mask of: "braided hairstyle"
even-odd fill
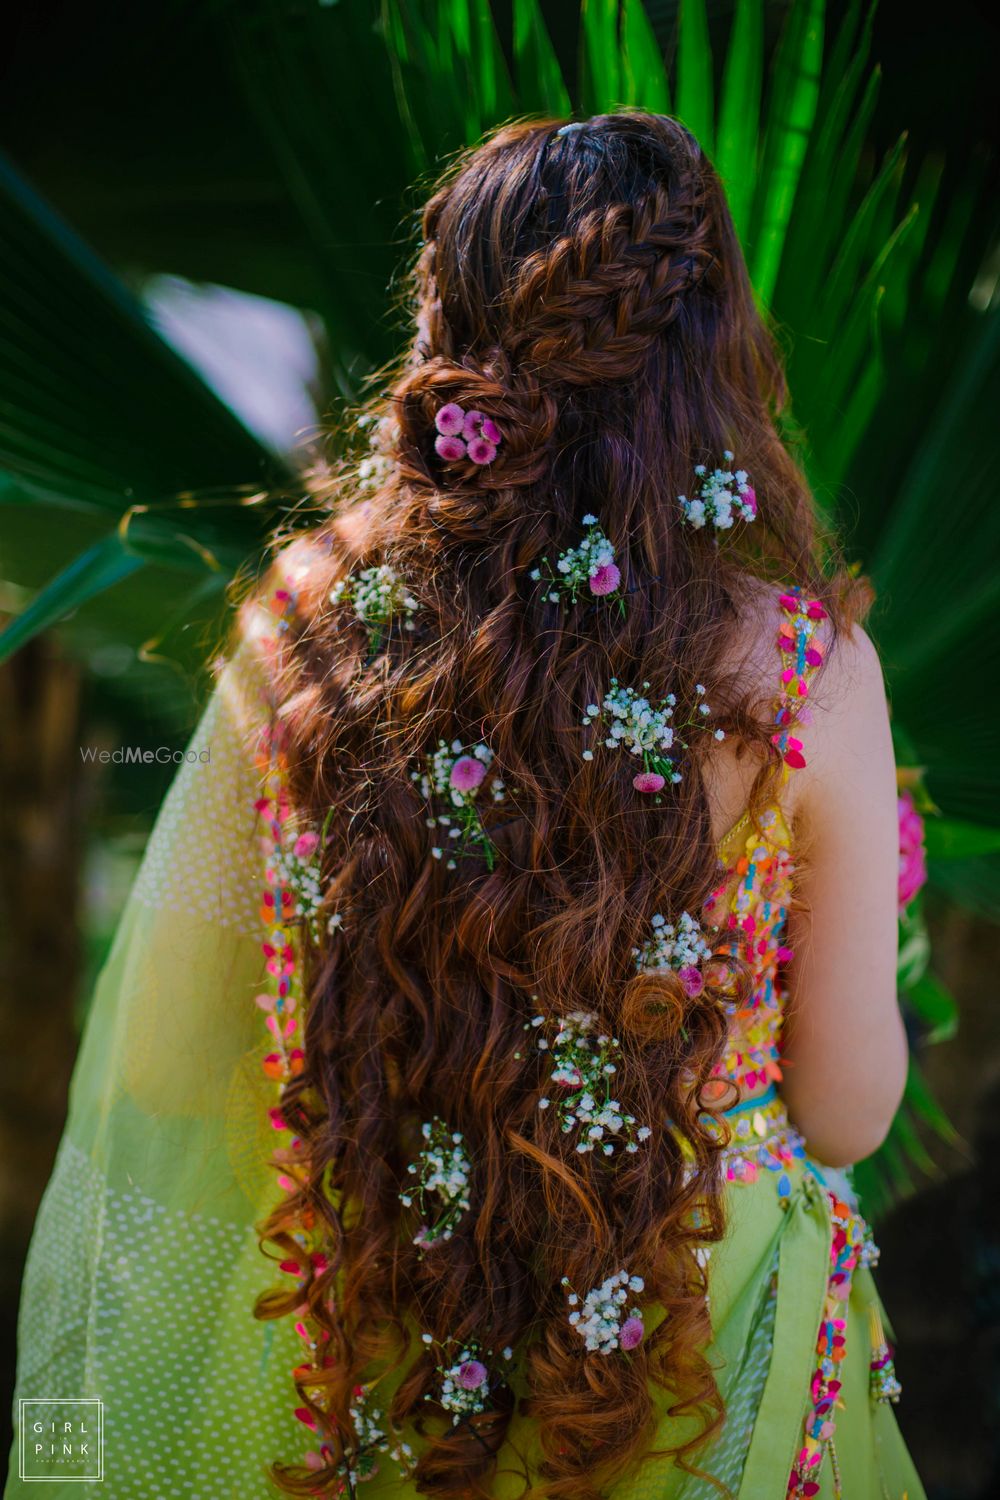
[[[762,806],[778,767],[769,710],[731,650],[763,583],[793,580],[827,601],[836,630],[849,620],[848,596],[820,549],[808,487],[775,426],[784,395],[780,360],[757,311],[720,182],[694,137],[672,118],[633,112],[602,115],[564,133],[555,121],[510,123],[455,161],[426,204],[412,284],[415,336],[362,413],[362,432],[378,431],[376,455],[348,450],[326,482],[331,517],[311,540],[279,689],[297,807],[323,829],[323,904],[340,922],[307,950],[306,1066],[286,1090],[282,1111],[296,1121],[298,1190],[285,1194],[260,1231],[286,1257],[307,1221],[326,1252],[303,1290],[262,1297],[258,1316],[285,1316],[305,1301],[326,1336],[326,1357],[298,1389],[327,1439],[320,1468],[272,1467],[287,1493],[337,1494],[360,1442],[349,1411],[355,1386],[374,1380],[386,1421],[416,1428],[416,1489],[431,1496],[490,1495],[501,1446],[504,1468],[520,1460],[508,1430],[515,1411],[532,1419],[528,1472],[543,1495],[589,1500],[648,1452],[665,1409],[658,1449],[688,1466],[724,1416],[705,1348],[710,1332],[700,1248],[725,1232],[717,1158],[725,1137],[706,1119],[704,1091],[726,1043],[728,1003],[745,991],[749,968],[739,957],[707,966],[705,988],[692,997],[673,972],[636,973],[635,957],[654,913],[698,912],[718,870],[702,767],[713,737],[699,735],[659,805],[636,794],[625,755],[585,758],[582,717],[615,677],[694,711],[700,683],[724,729],[760,758],[752,805]],[[526,1026],[587,1011],[619,1040],[615,1097],[653,1132],[634,1154],[585,1153],[539,1100],[550,1088],[551,1065]],[[507,793],[481,813],[495,858],[440,859],[416,769],[440,741],[487,744]],[[401,1197],[427,1121],[461,1134],[470,1163],[469,1202],[448,1239],[421,1248]],[[645,1279],[646,1337],[631,1353],[590,1352],[568,1319],[564,1277],[583,1294],[623,1267]],[[589,596],[565,605],[531,577],[541,562],[576,544],[588,511],[614,542],[626,603],[623,612]],[[756,522],[723,537],[683,528],[676,496],[729,448],[752,475],[760,505]],[[451,1423],[437,1369],[469,1340],[492,1354],[488,1408]],[[404,581],[413,614],[372,634],[341,586],[360,570],[381,565]],[[434,416],[448,402],[485,415],[503,435],[491,463],[439,456]]]

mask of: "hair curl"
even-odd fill
[[[347,1434],[351,1388],[378,1368],[399,1372],[390,1417],[425,1429],[415,1479],[422,1494],[487,1494],[515,1404],[537,1421],[542,1494],[588,1500],[650,1449],[657,1422],[656,1388],[686,1424],[673,1452],[686,1465],[722,1420],[722,1405],[704,1350],[710,1333],[703,1272],[693,1251],[725,1232],[717,1159],[724,1138],[706,1125],[702,1091],[725,1047],[727,995],[749,983],[743,960],[717,964],[702,995],[690,999],[673,974],[636,975],[633,957],[653,912],[698,911],[717,871],[700,743],[686,753],[683,779],[657,807],[636,796],[625,766],[583,762],[580,715],[614,677],[676,692],[681,713],[705,683],[719,724],[761,758],[752,805],[762,806],[778,767],[769,708],[732,661],[731,644],[759,583],[794,580],[827,600],[836,629],[850,621],[849,597],[818,538],[808,488],[776,425],[785,395],[780,360],[755,305],[721,184],[695,139],[673,119],[639,112],[604,115],[561,137],[554,121],[509,124],[456,160],[427,203],[413,280],[416,335],[362,414],[380,433],[375,459],[348,448],[325,485],[333,513],[313,541],[280,689],[297,805],[327,829],[323,857],[324,908],[345,922],[308,955],[306,1064],[282,1100],[302,1142],[295,1157],[304,1182],[259,1228],[286,1255],[303,1220],[322,1234],[329,1260],[303,1295],[328,1336],[326,1369],[299,1389],[314,1412],[328,1405]],[[650,1141],[616,1165],[582,1154],[537,1101],[547,1074],[523,1027],[539,1008],[550,1015],[594,1011],[622,1041],[616,1092],[633,1114],[656,1125]],[[489,743],[509,795],[485,814],[498,862],[436,860],[411,770],[440,739]],[[435,1115],[463,1134],[472,1154],[472,1206],[447,1243],[419,1254],[399,1195],[422,1121]],[[426,1420],[436,1361],[413,1332],[520,1350],[524,1367],[489,1412],[454,1427]],[[588,1356],[567,1320],[561,1276],[586,1291],[623,1264],[642,1276],[661,1319],[630,1357]],[[587,599],[563,611],[529,578],[533,567],[579,540],[581,516],[592,509],[615,544],[628,600],[625,615]],[[675,497],[728,447],[753,476],[760,514],[723,541],[682,528]],[[396,569],[419,606],[412,632],[391,626],[377,644],[330,589],[353,569],[382,563]],[[434,412],[447,401],[488,414],[504,434],[493,463],[441,462],[434,450]],[[335,1461],[319,1473],[275,1465],[274,1478],[287,1493],[335,1493],[340,1444]],[[257,1316],[285,1316],[304,1300],[301,1290],[261,1297]]]

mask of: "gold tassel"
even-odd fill
[[[869,1330],[872,1352],[870,1367],[870,1389],[872,1399],[877,1402],[896,1404],[902,1392],[887,1343],[878,1305],[873,1301],[869,1305],[868,1314]]]

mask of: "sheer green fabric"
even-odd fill
[[[292,1372],[303,1350],[289,1319],[261,1325],[250,1314],[255,1296],[275,1279],[253,1231],[275,1198],[269,1107],[276,1103],[274,1086],[261,1071],[268,1038],[254,1000],[262,981],[259,904],[262,863],[254,803],[259,789],[248,742],[266,712],[264,682],[245,647],[225,669],[160,816],[95,994],[73,1080],[67,1129],[38,1216],[25,1275],[20,1316],[16,1398],[99,1397],[104,1404],[104,1485],[114,1500],[254,1500],[278,1493],[263,1472],[272,1459],[298,1464],[316,1441],[296,1418]],[[784,1198],[771,1171],[730,1189],[730,1233],[709,1260],[714,1360],[729,1414],[725,1429],[701,1463],[745,1500],[782,1499],[802,1431],[830,1260],[829,1200],[811,1164],[795,1161]],[[868,1270],[854,1276],[834,1450],[821,1469],[819,1494],[859,1500],[920,1500],[923,1494],[889,1408],[869,1399],[867,1308],[876,1297]],[[653,1458],[615,1487],[615,1500],[698,1500],[719,1490]],[[499,1465],[497,1496],[520,1496],[535,1447],[530,1421],[516,1417]],[[363,1490],[411,1498],[417,1491],[387,1457]],[[77,1479],[54,1471],[46,1492],[54,1500],[78,1498]],[[5,1500],[37,1493],[18,1477],[17,1435]],[[664,1415],[660,1439],[676,1444],[683,1427]]]

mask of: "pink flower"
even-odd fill
[[[489,417],[483,419],[482,426],[482,436],[490,442],[497,445],[501,440],[502,435],[499,428]]]
[[[678,976],[687,995],[692,998],[700,994],[704,987],[704,979],[700,969],[693,965],[684,965],[678,971]]]
[[[463,1363],[459,1368],[457,1377],[459,1385],[466,1391],[473,1391],[481,1388],[486,1384],[488,1377],[488,1372],[485,1366],[478,1360],[471,1360]]]
[[[481,436],[472,438],[468,444],[468,456],[476,464],[483,465],[492,461],[496,454],[496,445]]]
[[[482,761],[472,756],[461,756],[455,761],[449,777],[450,785],[456,790],[463,793],[474,792],[482,783],[486,774],[486,767]]]
[[[665,778],[659,773],[648,771],[644,771],[637,774],[633,779],[633,785],[636,790],[642,793],[655,793],[661,791],[665,784]]]
[[[589,580],[589,586],[591,593],[597,596],[604,596],[612,592],[618,587],[621,580],[620,569],[613,563],[601,565]]]
[[[461,438],[448,435],[439,435],[435,440],[435,450],[441,458],[447,461],[456,461],[466,456],[466,447]]]
[[[740,493],[740,499],[749,511],[752,517],[756,517],[757,513],[757,499],[755,491],[751,485]]]
[[[562,1087],[571,1088],[579,1088],[582,1084],[582,1076],[577,1068],[571,1070],[567,1070],[567,1076],[561,1076],[557,1081]]]
[[[644,1327],[641,1318],[637,1316],[631,1316],[623,1323],[619,1337],[619,1343],[622,1350],[627,1351],[633,1350],[642,1342],[644,1335]]]
[[[484,414],[477,410],[470,410],[464,417],[462,428],[462,434],[467,440],[478,436],[485,419]]]
[[[295,856],[304,860],[310,858],[319,845],[319,835],[311,831],[302,834],[297,838],[293,847]]]
[[[901,913],[926,882],[927,875],[924,822],[916,807],[911,793],[903,790],[898,799],[900,864],[899,869],[898,894],[899,909]]]
[[[448,403],[439,409],[435,417],[435,425],[438,432],[444,436],[454,436],[463,431],[463,425],[466,420],[464,409],[456,403]]]

